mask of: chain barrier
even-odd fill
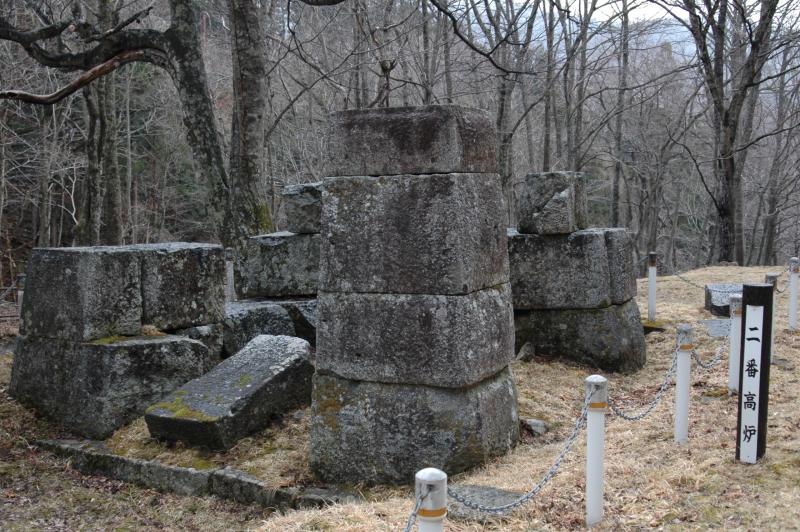
[[[654,398],[647,407],[643,411],[636,415],[628,414],[620,408],[609,398],[609,405],[613,413],[617,416],[628,421],[638,421],[650,414],[661,401],[665,392],[670,384],[677,367],[677,358],[678,348],[673,353],[671,364],[666,373],[665,377]]]
[[[426,485],[425,488],[424,493],[421,492],[416,498],[415,506],[409,516],[404,532],[411,532],[422,504],[427,497],[430,493],[429,489]]]
[[[17,288],[16,283],[16,281],[12,281],[12,284],[4,290],[0,296],[0,302],[4,301],[8,294],[15,290]]]
[[[715,354],[709,362],[705,363],[702,360],[696,350],[692,350],[692,356],[695,361],[701,368],[706,369],[710,369],[714,367],[720,363],[724,352],[724,345],[718,348]]]
[[[594,393],[591,393],[586,397],[580,414],[576,420],[574,427],[563,449],[547,472],[537,484],[529,491],[525,495],[510,503],[498,506],[486,506],[470,501],[448,487],[448,495],[458,502],[471,509],[486,513],[502,514],[510,510],[520,507],[535,497],[547,483],[558,471],[567,454],[570,452],[586,422],[590,401]]]

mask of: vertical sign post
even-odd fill
[[[774,301],[775,294],[777,294],[778,280],[780,274],[773,273],[769,273],[765,275],[765,283],[772,285],[773,289],[773,304],[771,320],[773,334],[771,340],[770,351],[772,357],[774,353],[774,339],[775,323],[776,305]]]
[[[800,274],[800,259],[793,257],[789,261],[788,271],[789,273],[789,294],[790,298],[789,303],[789,321],[788,326],[791,331],[797,331],[798,297],[798,274]]]
[[[730,320],[729,343],[728,389],[734,393],[738,393],[741,339],[742,305],[742,294],[731,294],[730,301]]]
[[[675,394],[674,437],[675,443],[688,443],[688,423],[690,396],[691,370],[691,354],[694,348],[694,340],[692,326],[684,323],[677,326],[677,360]]]
[[[648,321],[654,322],[656,318],[656,287],[657,265],[657,253],[651,251],[648,255]]]
[[[605,417],[608,406],[608,380],[600,375],[593,375],[585,379],[585,386],[586,396],[591,398],[588,406],[587,421],[586,481],[586,525],[590,527],[599,524],[603,517],[604,483],[604,451]]]
[[[743,313],[741,335],[741,351],[737,429],[736,459],[746,463],[756,463],[764,454],[766,446],[769,387],[772,329],[772,316],[774,292],[771,284],[745,285],[743,291]]]

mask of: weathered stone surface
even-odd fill
[[[479,110],[451,105],[433,106],[381,108],[345,111],[332,114],[327,163],[323,174],[327,176],[378,175],[441,173],[498,173],[494,122],[487,112]]]
[[[604,232],[608,257],[610,281],[611,300],[612,304],[621,304],[635,297],[637,288],[636,281],[635,261],[633,251],[633,244],[630,233],[626,228],[606,228],[600,230]]]
[[[523,419],[522,423],[525,429],[535,436],[541,436],[548,432],[549,429],[547,425],[543,420],[535,419]]]
[[[310,403],[313,368],[310,363],[310,344],[304,340],[287,336],[274,336],[262,335],[255,338],[236,354],[228,358],[208,373],[187,383],[147,409],[145,419],[151,436],[161,439],[184,442],[189,445],[217,449],[227,449],[243,437],[268,425],[275,417],[287,411]]]
[[[283,208],[288,231],[295,233],[320,233],[321,227],[322,192],[323,188],[321,182],[286,185],[282,190],[283,202]]]
[[[528,174],[514,186],[514,193],[519,231],[523,233],[552,234],[566,234],[588,227],[586,187],[586,174],[571,172],[549,172]]]
[[[730,298],[732,294],[741,294],[743,289],[743,284],[727,283],[714,283],[705,285],[705,309],[709,311],[714,315],[721,316],[730,316]]]
[[[516,444],[519,432],[516,390],[510,370],[506,369],[476,386],[463,390],[354,381],[320,373],[315,374],[311,426],[310,465],[313,472],[320,479],[333,482],[407,484],[413,482],[415,471],[425,467],[436,467],[454,474],[506,452]]]
[[[33,408],[43,415],[80,434],[102,439],[121,426],[142,414],[147,407],[184,383],[201,375],[208,364],[208,349],[200,342],[177,336],[112,338],[80,344],[57,340],[20,337],[13,363],[10,394],[23,404]]]
[[[27,269],[27,282],[21,315],[20,334],[45,338],[58,338],[74,341],[86,341],[116,335],[138,335],[142,325],[142,293],[140,269],[140,261],[123,248],[113,247],[93,247],[89,248],[37,248],[33,250]]]
[[[605,307],[611,304],[611,286],[608,257],[604,233],[599,230],[585,230],[566,235],[544,235],[522,234],[510,228],[508,232],[512,290],[514,309],[576,309]]]
[[[331,292],[359,292],[449,294],[464,294],[508,281],[508,257],[499,177],[494,174],[436,174],[381,177],[349,177],[326,179],[325,184],[320,281],[320,290]]]
[[[212,324],[181,329],[171,333],[177,336],[183,336],[200,342],[204,344],[208,350],[207,366],[204,369],[205,372],[209,371],[222,360],[223,348],[223,339],[224,327],[222,323]]]
[[[223,249],[220,245],[184,243],[126,246],[141,257],[141,264],[143,303],[142,322],[167,331],[220,322],[224,317],[225,293],[225,261]]]
[[[319,276],[320,234],[299,234],[287,232],[279,232],[248,238],[245,252],[239,257],[236,272],[236,290],[240,298],[316,295]]]
[[[226,317],[223,323],[223,354],[227,357],[235,354],[254,338],[260,335],[278,335],[295,336],[295,328],[289,312],[281,305],[273,301],[242,300],[226,304]]]
[[[316,367],[349,379],[391,383],[415,384],[455,388],[470,386],[496,373],[513,361],[513,315],[510,298],[510,288],[507,283],[497,288],[484,289],[467,295],[447,296],[443,295],[319,293],[319,334]]]
[[[293,335],[308,341],[312,346],[316,346],[316,320],[317,298],[310,298],[308,299],[284,300],[276,300],[275,302],[287,310],[293,322],[295,331]]]
[[[598,309],[560,310],[531,310],[528,317],[527,337],[529,342],[533,344],[537,355],[565,357],[587,365],[609,371],[633,371],[642,368],[646,360],[646,349],[639,311],[635,301],[632,300],[622,305]]]

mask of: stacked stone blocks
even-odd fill
[[[638,308],[634,300],[636,289],[632,241],[627,230],[620,228],[587,228],[586,179],[584,174],[569,172],[530,173],[514,189],[519,229],[509,229],[508,236],[517,348],[523,355],[564,356],[607,370],[631,371],[642,367],[645,361],[645,346]]]
[[[492,123],[483,112],[452,106],[347,111],[333,116],[329,177],[324,180],[317,331],[317,348],[312,410],[310,467],[320,479],[334,482],[409,483],[418,469],[435,465],[453,474],[508,450],[518,438],[516,392],[508,365],[513,357],[513,320],[501,192],[492,139]]]

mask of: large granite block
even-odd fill
[[[21,314],[20,334],[45,338],[57,338],[79,342],[117,335],[136,335],[140,333],[142,322],[142,291],[139,259],[124,248],[114,247],[85,247],[81,248],[35,248],[28,263],[26,287]]]
[[[46,417],[59,423],[74,432],[93,438],[105,438],[118,428],[142,414],[147,407],[186,382],[201,375],[208,364],[208,350],[202,343],[178,336],[158,336],[154,337],[111,338],[91,343],[75,343],[59,340],[20,337],[13,363],[10,394],[23,404],[33,408]]]
[[[327,482],[408,484],[413,482],[415,472],[424,467],[437,467],[452,475],[505,453],[516,444],[519,432],[516,390],[510,370],[506,369],[467,390],[354,381],[320,373],[315,374],[314,382],[310,442],[310,464],[312,471],[319,479]]]
[[[635,297],[637,288],[633,244],[630,231],[624,228],[607,228],[599,230],[604,232],[608,258],[610,280],[611,302],[615,304],[621,304]]]
[[[276,417],[290,410],[310,403],[313,368],[310,363],[310,345],[305,340],[284,336],[271,336],[263,335],[255,338],[236,354],[225,360],[210,372],[185,384],[157,403],[148,408],[145,418],[151,437],[173,441],[181,441],[189,445],[226,450],[243,437],[266,426]]]
[[[434,174],[372,177],[347,177],[326,179],[323,206],[323,232],[320,269],[320,290],[331,292],[371,292],[394,293],[464,294],[508,281],[508,257],[503,215],[503,204],[499,179],[496,174]]]
[[[511,305],[509,284],[497,288],[485,289],[468,295],[450,296],[439,295],[320,293],[318,313],[318,340],[316,360],[317,368],[349,379],[391,383],[414,384],[458,388],[472,385],[501,370],[513,360],[513,311]]]
[[[705,295],[704,308],[714,315],[725,317],[730,316],[730,298],[732,294],[741,294],[743,290],[743,285],[734,283],[711,283],[704,286]]]
[[[634,371],[643,367],[646,361],[646,349],[639,311],[636,301],[632,300],[624,304],[597,309],[575,310],[538,310],[530,311],[527,317],[527,326],[520,326],[517,333],[523,337],[517,343],[523,347],[527,342],[537,356],[568,358],[589,366],[608,371]],[[524,319],[524,315],[519,315],[519,319]]]
[[[226,317],[223,323],[223,354],[227,356],[234,355],[254,338],[260,335],[277,335],[295,336],[295,329],[291,315],[285,307],[273,301],[242,300],[226,304]]]
[[[514,309],[576,309],[605,307],[611,304],[611,284],[608,257],[604,232],[596,230],[585,230],[566,235],[543,235],[521,234],[510,228],[508,235],[513,303]]]
[[[240,298],[297,296],[314,295],[317,291],[319,275],[320,245],[320,234],[299,234],[287,232],[279,232],[249,238],[244,253],[238,259],[239,263],[236,272],[236,290]]]
[[[223,341],[224,327],[222,323],[203,325],[177,330],[170,333],[174,335],[186,337],[200,342],[204,344],[208,350],[208,364],[205,368],[205,371],[209,371],[222,360],[223,350]]]
[[[219,322],[224,318],[225,292],[225,261],[223,248],[219,245],[186,243],[167,243],[161,244],[127,246],[141,257],[143,305],[142,320],[144,324],[149,324],[168,331]]]
[[[287,225],[287,230],[294,233],[319,233],[321,230],[322,186],[321,182],[286,185],[282,192],[284,213]]]
[[[552,234],[566,234],[588,227],[588,218],[585,174],[572,172],[529,173],[513,187],[519,231],[523,233]]]
[[[441,173],[498,173],[494,122],[488,113],[480,110],[450,105],[436,106],[379,108],[338,112],[332,115],[327,163],[323,171],[326,176],[377,175]]]

